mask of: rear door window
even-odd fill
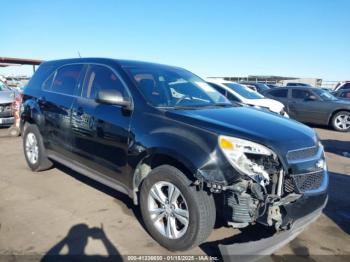
[[[288,89],[277,89],[279,90],[274,90],[268,93],[271,95],[271,96],[279,98],[287,98],[288,94]]]
[[[307,98],[313,94],[311,92],[307,90],[297,89],[293,89],[292,92],[292,98],[295,99],[303,100]]]
[[[52,92],[55,92],[68,95],[74,95],[78,84],[81,73],[82,73],[83,65],[79,64],[73,64],[75,65],[70,65],[64,66],[58,69],[56,73],[56,76],[53,82],[51,89]]]
[[[346,91],[346,92],[341,93],[340,97],[346,98],[350,98],[350,91]]]
[[[124,87],[124,86],[119,78],[112,70],[105,66],[99,65],[90,65],[87,72],[85,79],[84,84],[82,95],[83,97],[91,99],[95,99],[97,94],[101,90],[116,90],[120,92],[124,97],[128,96]]]
[[[350,83],[347,83],[343,85],[340,89],[342,90],[346,89],[350,89]]]

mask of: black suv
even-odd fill
[[[24,92],[21,119],[24,153],[29,166],[34,172],[49,169],[53,162],[59,162],[78,172],[131,196],[135,204],[139,204],[147,231],[161,244],[171,250],[183,250],[191,248],[206,240],[212,230],[218,214],[228,224],[234,227],[245,227],[257,222],[283,230],[289,229],[294,222],[311,214],[318,215],[324,206],[327,198],[328,176],[323,148],[315,132],[303,124],[272,114],[232,104],[200,78],[184,69],[151,63],[97,58],[86,58],[46,62],[42,64],[32,78]]]

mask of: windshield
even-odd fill
[[[195,107],[231,105],[230,101],[200,78],[186,70],[164,66],[146,65],[140,65],[142,66],[130,67],[123,67],[136,83],[139,89],[147,101],[149,103],[156,107]]]
[[[317,89],[315,90],[314,90],[316,94],[317,94],[324,100],[326,101],[330,101],[339,100],[334,96],[328,91],[326,91],[321,89]]]
[[[260,99],[264,97],[251,89],[242,85],[234,83],[224,83],[225,86],[229,87],[229,88],[237,93],[241,96],[248,99]]]

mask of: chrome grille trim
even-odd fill
[[[314,146],[312,147],[302,148],[300,149],[288,151],[287,156],[287,160],[289,161],[293,161],[306,159],[312,157],[316,155],[318,151],[318,147]]]
[[[323,154],[324,154],[324,150],[323,146],[312,146],[314,147],[300,148],[302,149],[292,150],[288,151],[286,157],[288,163],[290,164],[294,164],[301,163],[322,158]]]

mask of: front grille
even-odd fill
[[[305,148],[296,150],[290,151],[287,153],[287,157],[288,161],[294,161],[304,159],[315,156],[316,155],[318,151],[318,147],[314,146],[314,147]]]
[[[315,190],[321,187],[324,177],[324,173],[323,171],[319,171],[317,172],[310,173],[304,174],[300,174],[292,175],[289,177],[293,179],[294,185],[298,192],[299,193],[304,193],[308,191]],[[290,183],[291,181],[287,182]],[[285,183],[286,184],[286,180]],[[286,189],[286,185],[285,186]]]
[[[286,179],[285,177],[284,184],[284,192],[288,194],[291,193],[295,192],[295,186],[294,179],[291,177],[287,177]]]
[[[0,104],[0,112],[6,112],[11,111],[12,107],[11,108],[12,104],[10,103],[8,104]]]

